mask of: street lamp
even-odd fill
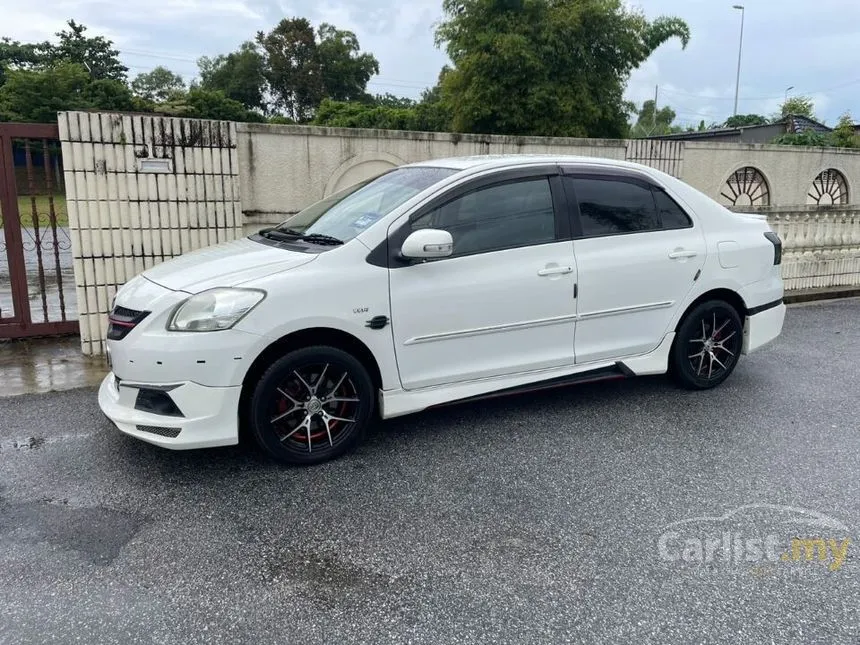
[[[741,12],[741,23],[737,70],[735,99],[734,106],[734,114],[737,115],[738,109],[739,82],[741,65],[741,58],[743,39],[743,34],[745,10],[744,6],[740,5],[733,5],[733,9],[740,10]]]
[[[788,94],[789,91],[795,88],[793,87],[795,86],[789,86],[789,87],[785,89],[784,102],[784,103],[787,102]]]

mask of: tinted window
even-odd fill
[[[454,241],[454,255],[463,255],[555,241],[555,221],[551,193],[548,179],[542,178],[492,186],[471,192],[421,216],[412,222],[412,229],[435,228],[450,231]]]
[[[573,183],[579,205],[584,236],[595,236],[655,230],[660,228],[653,197],[650,189],[633,183],[615,180],[573,178]]]
[[[659,216],[664,229],[670,229],[685,228],[691,226],[692,222],[686,214],[674,200],[661,190],[654,190],[653,195],[656,203]]]

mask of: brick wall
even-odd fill
[[[68,112],[59,114],[59,127],[63,156],[70,238],[72,242],[82,350],[86,355],[103,353],[109,307],[117,288],[142,271],[166,259],[202,247],[241,236],[242,227],[236,149],[235,123],[161,117]]]

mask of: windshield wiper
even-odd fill
[[[294,229],[286,228],[261,229],[260,234],[265,238],[280,241],[292,241],[297,239],[315,244],[326,245],[341,245],[345,243],[341,240],[332,236],[321,234],[304,234]]]

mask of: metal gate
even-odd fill
[[[66,212],[58,128],[56,124],[0,123],[0,224],[3,234],[0,240],[0,339],[78,333],[71,248]]]

